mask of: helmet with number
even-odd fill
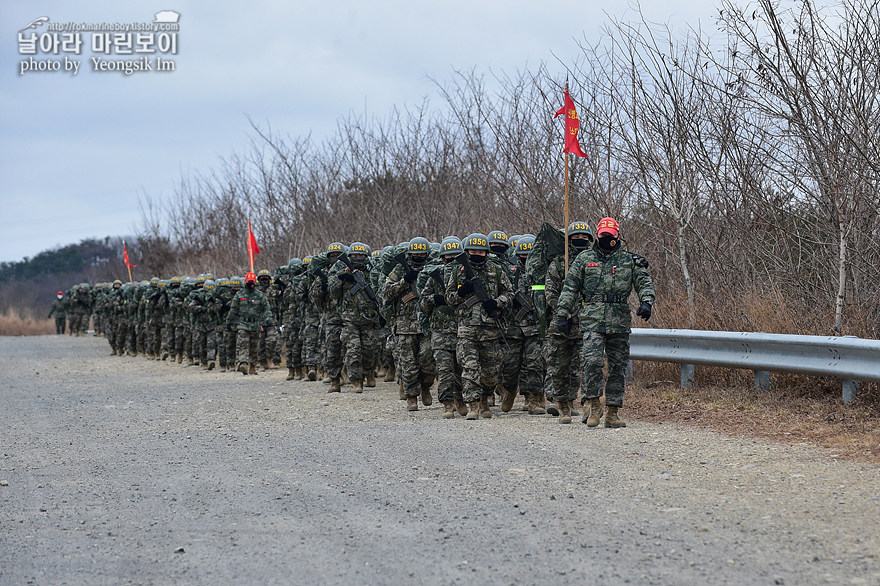
[[[488,239],[484,234],[478,233],[474,233],[465,238],[465,239],[462,243],[462,247],[464,251],[477,250],[489,252],[490,250]]]
[[[206,280],[203,287],[205,290],[210,290],[214,289],[215,285],[216,285],[214,280],[212,279],[206,279]]]
[[[169,282],[168,280],[164,279],[160,279],[157,284],[159,288],[164,288],[168,286]]]
[[[366,266],[367,260],[372,252],[372,249],[367,245],[361,242],[355,242],[350,245],[347,253],[353,266],[358,268],[362,268]]]
[[[260,284],[265,285],[269,284],[271,280],[272,275],[268,269],[262,269],[257,272],[257,280]]]
[[[178,276],[173,276],[169,281],[169,287],[173,288],[177,288],[180,286],[181,282],[181,278]]]
[[[409,259],[410,263],[417,266],[421,266],[425,264],[431,248],[430,242],[425,237],[414,237],[408,244],[406,252]]]
[[[71,289],[74,291],[78,291],[80,287],[78,284],[74,284]]]
[[[487,238],[490,250],[497,255],[504,255],[510,247],[509,237],[504,231],[494,230],[489,233]]]
[[[117,279],[113,281],[113,288],[118,288],[122,286],[122,281],[118,279]]]
[[[313,256],[307,256],[302,259],[302,263],[305,265],[311,264]]]
[[[328,245],[327,252],[328,256],[337,256],[346,250],[346,246],[338,242],[334,242]]]
[[[149,284],[153,286],[157,286],[159,281],[159,278],[154,276],[149,280]]]
[[[290,259],[287,266],[290,268],[298,268],[298,267],[302,266],[303,262],[300,258],[296,257]]]
[[[569,243],[577,254],[589,247],[593,241],[593,234],[586,222],[576,221],[570,224],[568,228],[568,233]]]
[[[609,216],[600,220],[597,226],[597,231],[596,235],[599,247],[605,250],[612,250],[618,246],[620,230],[618,222]]]
[[[515,251],[518,243],[518,240],[523,236],[521,235],[514,235],[510,237],[510,239],[509,243],[512,249],[513,248]]]
[[[230,279],[225,277],[223,277],[216,281],[219,288],[220,287],[228,287],[230,284]]]
[[[229,281],[230,286],[234,289],[239,289],[243,286],[244,282],[243,278],[239,276],[232,276]]]
[[[213,273],[209,272],[204,275],[206,280],[215,280],[216,283],[216,279],[214,277]]]
[[[382,258],[383,250],[381,249],[377,249],[372,251],[371,256],[371,260],[376,261],[377,261]]]
[[[519,236],[517,243],[516,252],[517,256],[527,255],[529,254],[536,240],[534,236],[529,235]]]
[[[594,240],[593,239],[593,235],[591,230],[586,222],[579,221],[575,221],[570,224],[568,228],[568,234],[569,238],[575,235],[587,235],[590,241]]]
[[[462,252],[461,240],[455,236],[446,236],[440,244],[440,249],[439,253],[441,257],[445,259],[454,257]]]
[[[252,272],[248,272],[245,276],[245,285],[252,284],[256,284],[257,280],[257,277],[256,273]]]

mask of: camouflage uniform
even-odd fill
[[[422,396],[424,404],[431,404],[427,394],[436,376],[436,366],[432,352],[429,338],[423,330],[418,320],[418,298],[413,294],[411,284],[405,280],[405,269],[398,263],[385,280],[384,295],[385,301],[392,306],[392,318],[390,322],[398,354],[397,376],[401,377],[405,396],[409,398]]]
[[[303,363],[313,371],[320,362],[319,339],[321,319],[319,309],[309,297],[309,290],[315,279],[306,272],[297,284],[296,295],[301,302],[302,314],[302,349],[301,353]]]
[[[548,328],[545,350],[546,350],[548,376],[552,379],[553,394],[550,399],[556,401],[572,401],[576,399],[582,376],[582,362],[581,355],[583,344],[583,337],[579,324],[579,316],[575,313],[571,315],[572,323],[567,334],[558,330],[552,318]],[[545,285],[545,297],[550,315],[556,315],[560,296],[562,292],[564,280],[564,256],[556,256],[550,260],[547,270]]]
[[[192,352],[193,360],[195,365],[207,366],[207,334],[210,327],[207,317],[207,311],[204,286],[197,287],[190,292],[185,301],[185,306],[188,313],[192,332]]]
[[[572,264],[559,299],[556,314],[557,319],[564,319],[574,314],[582,302],[579,313],[580,329],[584,334],[582,357],[583,368],[582,385],[582,402],[603,395],[603,352],[608,356],[608,378],[605,384],[606,406],[622,407],[625,384],[625,371],[629,358],[629,334],[631,330],[631,312],[627,299],[631,291],[635,290],[641,302],[653,303],[655,297],[647,261],[642,257],[624,250],[618,241],[617,247],[610,251],[603,250],[597,243],[580,254]],[[566,400],[573,400],[575,392],[570,390]]]
[[[270,360],[276,366],[280,365],[281,361],[281,347],[277,325],[279,321],[281,298],[282,293],[281,288],[278,284],[269,282],[263,282],[258,278],[257,288],[266,296],[272,318],[272,324],[264,327],[260,335],[260,342],[258,352],[258,358],[260,363],[267,368]]]
[[[237,333],[236,346],[237,354],[236,359],[239,366],[243,364],[250,366],[254,373],[258,357],[259,334],[262,327],[271,322],[271,314],[268,302],[264,294],[254,286],[245,286],[236,293],[232,300],[231,307],[226,319],[227,330],[234,329]]]
[[[448,402],[463,401],[462,390],[462,368],[456,353],[458,328],[454,309],[445,303],[445,285],[449,266],[440,259],[429,262],[421,272],[417,280],[419,295],[420,310],[429,320],[431,336],[430,343],[436,367],[438,382],[438,398],[444,405]],[[438,306],[435,295],[443,297],[442,301]]]
[[[53,303],[48,316],[51,319],[54,315],[55,321],[56,335],[62,335],[65,333],[66,313],[65,307],[66,305],[63,295],[61,299],[56,299]]]
[[[375,331],[379,326],[379,310],[377,304],[370,300],[364,289],[353,295],[354,281],[344,280],[340,277],[351,273],[350,269],[338,262],[330,276],[329,295],[338,301],[339,314],[342,321],[341,341],[345,350],[345,363],[347,374],[353,387],[357,388],[367,375],[371,376],[376,364],[377,354]],[[367,268],[356,268],[363,274],[365,281],[369,284],[369,272]]]
[[[464,267],[454,264],[449,268],[446,290],[446,299],[448,304],[456,308],[458,327],[457,354],[462,365],[463,393],[464,400],[469,403],[477,402],[483,397],[488,397],[493,394],[498,381],[502,354],[499,344],[501,333],[496,324],[479,302],[468,308],[464,302],[468,299],[459,295],[458,289],[465,281]],[[474,267],[475,271],[482,281],[489,296],[497,302],[499,311],[503,311],[511,302],[512,292],[510,281],[505,270],[488,260],[482,267]]]
[[[523,311],[520,303],[515,298],[511,305],[511,310],[508,314],[508,323],[507,338],[511,349],[505,353],[502,369],[502,386],[511,393],[519,389],[519,394],[526,396],[535,395],[541,396],[544,392],[545,361],[543,355],[542,340],[537,314],[534,309]],[[523,264],[517,264],[512,271],[512,286],[514,295],[519,294],[531,303],[531,289],[525,277]],[[516,319],[519,314],[521,319]]]
[[[301,297],[299,285],[305,275],[299,274],[292,277],[285,288],[280,305],[285,308],[282,316],[285,332],[285,360],[288,368],[300,369],[303,365],[303,301]]]
[[[161,354],[162,336],[162,330],[165,324],[165,316],[168,309],[168,301],[166,293],[167,281],[159,281],[157,285],[150,294],[147,301],[146,326],[147,326],[146,339],[146,347],[147,355],[152,358],[159,359]]]

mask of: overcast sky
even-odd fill
[[[579,52],[575,40],[597,41],[610,18],[635,19],[636,11],[624,0],[557,0],[538,2],[461,0],[415,1],[338,0],[333,2],[255,0],[250,2],[157,0],[113,3],[93,1],[15,2],[4,0],[0,41],[0,261],[20,260],[46,249],[87,238],[134,234],[140,222],[139,195],[169,197],[182,174],[210,171],[222,158],[245,148],[251,134],[247,116],[279,133],[323,139],[335,131],[337,119],[353,112],[384,116],[394,106],[418,105],[425,98],[440,107],[433,80],[451,80],[453,70],[514,71],[547,63],[551,72],[564,70],[556,58],[571,63]],[[92,58],[137,59],[137,55],[102,55],[92,50],[94,32],[82,32],[79,53],[35,54],[36,61],[79,61],[79,71],[23,72],[19,35],[44,34],[60,23],[152,23],[163,9],[178,12],[177,53],[147,53],[153,68],[157,56],[174,61],[175,72],[94,72]],[[683,30],[689,25],[713,28],[713,3],[705,0],[646,1],[641,9],[649,19]],[[46,16],[50,20],[25,29],[33,20]]]

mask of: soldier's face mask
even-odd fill
[[[520,266],[525,266],[527,259],[527,255],[517,255],[518,262]]]
[[[490,247],[491,252],[497,255],[503,255],[507,253],[508,246],[503,244],[491,244]]]
[[[265,276],[262,276],[257,279],[260,283],[260,284],[265,286],[269,284],[270,280],[270,278]]]
[[[350,258],[352,265],[358,268],[365,268],[367,261],[366,256],[357,254],[349,256]]]
[[[599,247],[603,250],[609,251],[615,248],[618,242],[617,238],[611,235],[606,234],[598,237],[598,243]]]
[[[423,266],[426,262],[428,256],[421,254],[414,254],[410,256],[410,261],[412,265],[419,266]]]
[[[590,239],[586,237],[580,237],[576,236],[571,238],[570,241],[572,248],[579,252],[585,250],[589,247],[590,243]]]
[[[471,265],[477,268],[481,268],[485,265],[487,261],[487,257],[485,252],[480,253],[476,253],[472,250],[468,255]]]

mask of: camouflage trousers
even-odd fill
[[[459,338],[457,345],[457,355],[462,367],[462,394],[465,402],[471,403],[479,400],[484,396],[492,396],[499,378],[502,355],[500,347],[501,342],[497,339],[481,340],[466,338]]]
[[[192,326],[192,351],[193,357],[196,363],[203,364],[207,363],[207,341],[209,328],[205,326]]]
[[[376,330],[376,334],[378,347],[378,365],[385,369],[389,368],[394,362],[394,358],[392,350],[392,345],[389,341],[391,338],[391,332],[389,327],[385,326]]]
[[[540,336],[524,336],[520,338],[508,338],[509,351],[502,345],[504,355],[500,377],[504,388],[510,391],[515,391],[518,387],[520,395],[537,394],[543,394],[546,365],[542,350],[542,342]]]
[[[341,341],[345,351],[345,367],[350,381],[363,380],[366,372],[372,372],[376,366],[378,349],[376,345],[375,327],[367,325],[344,324],[341,333]]]
[[[436,366],[428,337],[423,334],[396,334],[396,344],[399,358],[397,374],[403,384],[404,392],[407,397],[418,397],[423,388],[430,388],[436,376]]]
[[[55,317],[55,324],[56,334],[64,334],[65,332],[66,317]]]
[[[319,340],[319,322],[316,321],[304,320],[301,338],[302,342],[301,356],[303,365],[316,365],[320,363]]]
[[[581,338],[556,334],[548,334],[545,349],[546,354],[547,374],[552,380],[552,395],[548,395],[548,399],[555,401],[575,401],[578,396],[578,390],[581,383],[582,363],[581,352],[583,344]]]
[[[604,382],[605,400],[607,406],[622,407],[625,387],[625,373],[630,354],[629,334],[625,333],[617,334],[610,334],[595,332],[589,332],[584,335],[582,354],[583,369],[582,384],[582,401],[602,396]],[[607,357],[608,367],[608,374],[607,381],[604,380],[603,368],[604,364],[603,355]]]
[[[167,353],[172,356],[174,356],[176,351],[175,346],[175,335],[176,329],[173,322],[167,321],[163,323],[162,334],[161,347],[162,353]]]
[[[206,346],[206,356],[208,361],[219,361],[220,366],[225,366],[226,362],[226,350],[223,341],[223,329],[214,326],[207,329]]]
[[[172,354],[183,356],[187,354],[186,349],[187,326],[178,323],[174,328],[174,349]]]
[[[256,366],[258,359],[258,350],[260,339],[260,331],[249,331],[245,329],[238,329],[236,336],[236,364],[248,364],[252,366]]]
[[[224,331],[221,345],[225,347],[226,365],[235,367],[236,363],[237,345],[237,332],[233,330],[231,331]]]
[[[258,358],[260,362],[266,361],[270,361],[277,364],[281,363],[281,347],[277,327],[273,325],[263,327],[260,333],[260,339],[258,351]]]
[[[457,340],[457,334],[453,332],[432,332],[431,339],[431,346],[436,367],[438,382],[438,398],[441,402],[452,401],[457,398],[462,400],[462,368],[457,358],[456,352]]]
[[[289,322],[285,327],[286,363],[287,368],[297,368],[303,365],[303,339],[302,335],[303,331],[302,323],[298,320]]]
[[[343,361],[342,353],[343,349],[341,337],[343,325],[334,323],[327,323],[325,326],[325,352],[324,367],[327,375],[333,378],[340,377]]]
[[[145,348],[147,353],[153,355],[159,355],[161,350],[162,330],[163,324],[159,321],[152,321],[147,323],[146,332],[146,337]]]
[[[147,327],[145,322],[139,322],[137,327],[136,344],[136,349],[139,354],[144,354],[146,351]]]

